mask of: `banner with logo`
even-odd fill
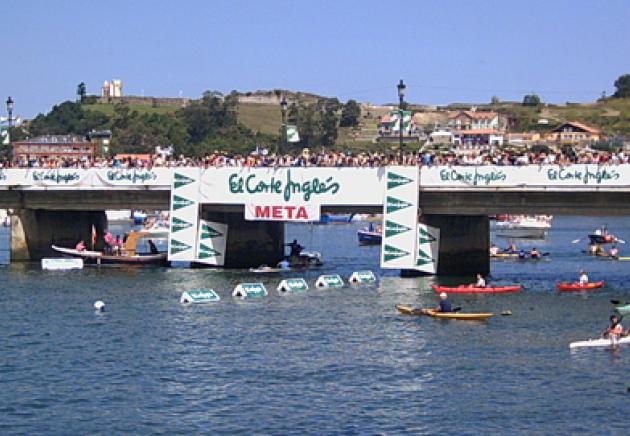
[[[439,251],[440,229],[420,223],[417,227],[416,241],[417,245],[416,253],[414,263],[414,269],[420,271],[430,274],[437,274]]]
[[[199,210],[198,198],[199,196],[199,168],[175,168],[173,174],[171,188],[170,229],[169,236],[168,259],[178,261],[192,261],[196,260],[197,227]]]
[[[252,221],[282,221],[305,222],[320,221],[320,206],[317,204],[298,204],[294,205],[280,204],[259,204],[247,203],[245,206],[245,219]]]
[[[225,261],[226,246],[227,242],[228,225],[223,223],[214,222],[200,219],[199,223],[197,239],[197,250],[195,262],[218,266],[223,266]]]
[[[170,184],[172,170],[169,168],[154,168],[150,169],[134,168],[113,168],[109,169],[96,169],[98,177],[104,184],[115,186],[162,186]]]
[[[381,253],[381,268],[402,269],[415,269],[416,245],[416,231],[418,216],[418,169],[414,167],[393,166],[386,168],[385,186],[383,204],[383,231]]]

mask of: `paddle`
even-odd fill
[[[576,239],[571,242],[573,244],[574,244],[578,243],[583,239]]]

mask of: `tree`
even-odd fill
[[[78,84],[77,89],[77,93],[80,102],[83,102],[86,96],[86,84],[83,82],[82,82]]]
[[[500,103],[500,101],[499,97],[495,95],[496,96],[492,96],[491,100],[491,104],[494,105],[496,105]]]
[[[538,95],[534,93],[532,93],[524,96],[522,104],[524,106],[536,106],[540,105],[541,101]]]
[[[340,127],[356,127],[359,122],[359,118],[361,114],[361,107],[356,101],[351,99],[343,107],[341,113],[340,123]]]
[[[630,74],[626,74],[619,77],[614,83],[614,85],[617,89],[613,96],[615,98],[623,98],[630,97]]]

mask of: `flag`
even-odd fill
[[[286,132],[287,142],[294,143],[298,142],[300,141],[299,134],[297,128],[297,126],[291,125],[287,125],[286,128]]]
[[[10,142],[10,140],[8,128],[0,128],[0,143],[3,145],[8,145]]]

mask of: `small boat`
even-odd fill
[[[508,293],[512,293],[521,291],[522,287],[521,285],[516,285],[496,287],[486,287],[482,288],[469,285],[462,285],[455,287],[441,286],[433,284],[431,286],[436,293],[444,292],[454,294],[489,294]]]
[[[621,344],[630,344],[630,337],[624,337],[619,339],[614,344],[611,339],[605,338],[591,339],[584,341],[579,341],[570,343],[569,346],[570,349],[585,347],[609,347]]]
[[[264,265],[259,266],[261,267],[254,268],[250,268],[249,271],[255,273],[278,273],[292,271],[292,269],[290,268],[282,268],[272,267]]]
[[[357,233],[359,245],[380,245],[382,241],[382,229],[380,225],[375,226],[371,222],[368,227],[358,230]]]
[[[549,255],[549,252],[542,253],[537,257],[533,257],[527,252],[508,252],[504,253],[490,254],[490,259],[496,259],[525,260],[538,261]]]
[[[445,319],[468,320],[485,320],[493,316],[493,313],[472,313],[450,312],[438,312],[432,309],[416,309],[412,307],[400,305],[396,305],[396,309],[401,313],[411,315],[423,315],[430,316],[434,318]]]
[[[564,292],[576,292],[595,289],[600,288],[604,286],[604,281],[599,281],[597,282],[592,282],[584,284],[576,283],[570,283],[566,282],[555,284],[559,291]]]
[[[621,315],[621,316],[625,316],[630,314],[630,304],[625,304],[627,305],[617,306],[615,307],[615,311]]]
[[[338,223],[347,223],[351,222],[355,214],[354,213],[346,214],[337,214],[325,213],[321,215],[319,223],[321,224]]]
[[[551,226],[551,217],[535,216],[537,217],[525,216],[515,216],[506,221],[497,222],[495,226],[496,235],[500,237],[511,238],[542,239],[546,238],[548,231]]]
[[[114,265],[139,266],[168,266],[167,252],[140,253],[136,250],[140,241],[167,238],[169,234],[164,232],[160,233],[153,231],[133,231],[129,233],[126,241],[122,247],[120,255],[113,254],[109,254],[100,251],[80,250],[52,245],[53,250],[66,256],[83,259],[85,263],[101,265],[103,264]]]

